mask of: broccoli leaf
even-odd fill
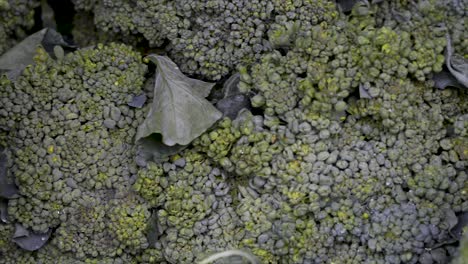
[[[50,5],[47,0],[42,0],[41,3],[41,15],[42,23],[45,27],[50,28],[57,29],[57,24],[55,19],[55,15],[54,11]]]
[[[0,71],[8,71],[23,67],[33,63],[33,58],[36,52],[37,47],[42,41],[47,32],[47,28],[39,31],[33,34],[22,41],[17,45],[12,48],[0,57]]]
[[[2,147],[0,147],[0,197],[6,198],[8,199],[16,197],[18,193],[18,190],[15,184],[8,180],[7,171],[7,157]]]
[[[455,238],[458,240],[461,239],[461,238],[463,234],[463,230],[467,225],[468,227],[468,211],[464,212],[463,212],[457,216],[458,220],[456,225],[451,229],[450,230],[450,234]]]
[[[30,251],[34,251],[39,249],[46,244],[51,234],[51,230],[45,233],[41,234],[31,232],[21,225],[20,224],[16,224],[15,228],[15,232],[13,236],[13,241],[20,247],[25,250]]]
[[[217,260],[230,257],[237,256],[244,258],[249,262],[247,263],[255,264],[260,263],[258,259],[253,255],[250,255],[252,254],[240,250],[232,249],[233,250],[228,250],[218,253],[212,255],[199,262],[199,264],[206,264],[215,262]]]
[[[344,12],[350,12],[358,0],[336,0],[337,5],[339,6],[343,13]]]
[[[129,106],[137,108],[142,108],[144,105],[147,99],[147,98],[145,94],[141,94],[133,97],[131,102],[128,103]]]
[[[7,201],[0,198],[0,221],[4,223],[8,223],[8,214],[7,205]]]
[[[233,120],[235,119],[240,111],[245,108],[250,108],[250,99],[246,95],[241,93],[238,88],[238,85],[240,81],[240,74],[236,73],[229,78],[224,84],[222,90],[224,97],[216,103],[216,108],[222,112],[224,117],[228,117]]]
[[[373,97],[369,94],[368,89],[365,85],[360,84],[359,87],[359,95],[361,99],[372,99]]]
[[[231,119],[235,119],[240,111],[243,109],[251,107],[250,106],[250,99],[246,96],[242,94],[237,94],[239,95],[230,96],[221,100],[217,102],[216,107],[224,114],[222,115],[228,117]]]
[[[468,88],[468,61],[462,57],[455,54],[453,54],[453,49],[451,45],[451,40],[449,35],[447,33],[446,61],[446,65],[450,72],[456,79],[464,88]]]
[[[204,97],[208,96],[214,84],[205,82],[187,77],[181,72],[175,63],[165,56],[151,55],[147,57],[157,65],[156,76],[153,101],[148,114],[143,123],[138,128],[136,138],[136,142],[155,133],[160,133],[164,144],[168,146],[174,146],[175,144],[186,145],[199,136],[215,123],[223,115]]]
[[[452,74],[446,70],[442,71],[434,74],[433,76],[434,86],[439,89],[444,89],[449,86],[460,88],[462,88],[462,86]]]
[[[156,163],[161,163],[167,160],[167,158],[178,153],[187,147],[186,145],[179,145],[177,144],[173,146],[168,146],[161,142],[160,134],[153,134],[149,136],[139,140],[139,146],[136,159],[138,165],[144,167],[148,161],[152,161]]]
[[[224,98],[235,95],[240,94],[240,92],[238,86],[238,85],[240,81],[240,73],[237,73],[229,77],[223,85],[223,90]]]
[[[156,213],[154,211],[148,221],[147,228],[147,237],[150,247],[153,248],[155,247],[162,233],[161,228],[158,222],[158,218]]]

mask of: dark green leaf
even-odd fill
[[[455,238],[459,240],[460,239],[461,239],[463,233],[463,229],[467,226],[468,226],[468,211],[464,212],[461,213],[461,214],[457,216],[458,220],[457,224],[450,230],[450,234]]]
[[[359,95],[361,99],[372,99],[372,96],[369,94],[368,89],[365,85],[360,84],[359,87]]]
[[[129,105],[129,106],[137,108],[142,108],[144,105],[147,99],[146,95],[145,94],[141,94],[137,96],[135,96],[133,97],[131,102],[127,104]]]
[[[163,229],[159,226],[157,214],[156,212],[153,212],[148,222],[147,227],[147,236],[148,242],[151,248],[154,248],[156,244],[159,240],[159,238],[162,234],[161,229]]]

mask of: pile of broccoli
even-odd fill
[[[196,263],[217,252],[238,248],[253,255],[262,263],[463,263],[467,262],[468,182],[468,80],[467,5],[463,1],[421,0],[356,1],[352,8],[340,1],[286,0],[140,1],[72,0],[77,11],[74,32],[75,40],[82,48],[66,52],[57,45],[52,52],[38,46],[32,64],[22,69],[17,77],[7,74],[0,77],[0,182],[14,189],[7,192],[0,188],[0,263]],[[154,66],[138,50],[144,42],[144,53],[154,48],[166,53],[186,75],[218,82],[208,99],[213,104],[229,99],[248,98],[248,104],[233,115],[227,113],[195,140],[159,160],[140,155],[144,146],[136,138],[139,128],[151,114],[151,100],[155,94]],[[29,250],[20,239],[24,232],[47,237],[48,242]],[[222,263],[242,262],[241,258],[232,258]],[[91,30],[83,31],[89,21],[93,21]],[[441,86],[439,76],[450,79]],[[30,25],[15,22],[12,28]],[[136,103],[136,99],[145,97],[145,102]],[[240,76],[226,81],[227,76]]]

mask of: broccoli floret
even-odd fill
[[[139,41],[143,38],[138,36],[132,35],[126,35],[124,36],[115,34],[113,31],[105,31],[101,29],[96,27],[94,23],[94,13],[87,11],[82,11],[81,9],[73,16],[73,25],[72,34],[74,43],[81,47],[87,47],[101,43],[105,43],[118,42],[128,44],[126,45],[136,46]],[[86,7],[90,7],[90,5],[86,5]]]
[[[92,1],[92,5],[86,1],[74,0],[76,10],[92,11],[94,15],[94,21],[98,30],[115,33],[119,35],[129,36],[141,33],[151,46],[161,46],[166,40],[170,43],[167,48],[172,57],[185,73],[200,75],[211,80],[218,80],[230,73],[238,64],[252,62],[260,58],[260,54],[270,49],[277,41],[273,39],[271,45],[266,39],[271,27],[271,36],[276,35],[288,42],[287,37],[281,36],[282,30],[288,23],[300,23],[306,27],[325,21],[332,21],[337,15],[337,11],[333,2],[327,1],[260,1],[228,1],[224,0],[212,1],[183,0],[173,1],[160,0],[150,1]]]
[[[241,137],[241,133],[237,127],[232,125],[232,120],[227,117],[221,120],[215,129],[206,133],[202,135],[193,142],[193,144],[196,148],[205,153],[209,157],[216,161],[220,161],[228,155],[231,149],[233,144]]]
[[[120,200],[113,200],[111,203],[111,208],[109,214],[110,222],[108,225],[111,233],[115,234],[117,240],[120,244],[120,248],[116,250],[119,256],[119,250],[125,250],[134,253],[138,252],[142,249],[146,249],[148,246],[146,235],[146,231],[150,216],[150,211],[146,205],[138,203],[127,197],[126,199],[127,203],[124,203]]]
[[[40,3],[40,1],[34,0],[0,0],[0,56],[19,41],[27,36],[26,32],[34,26],[34,10]]]
[[[441,72],[444,61],[443,51],[446,44],[444,28],[438,28],[434,25],[443,22],[443,17],[446,12],[446,8],[435,5],[422,4],[428,1],[423,1],[417,5],[406,6],[400,14],[401,6],[396,3],[385,2],[379,5],[367,6],[359,4],[353,10],[349,25],[349,30],[354,32],[354,42],[359,45],[352,52],[353,63],[359,66],[360,71],[359,78],[362,83],[382,81],[386,84],[392,76],[397,76],[402,79],[409,75],[421,81],[425,80],[427,75],[432,72]]]
[[[161,249],[162,255],[168,262],[190,263],[196,259],[200,260],[211,253],[229,248],[237,248],[237,242],[235,238],[239,221],[236,214],[230,206],[232,199],[230,192],[230,186],[226,173],[217,168],[212,167],[211,162],[201,153],[191,150],[187,150],[178,155],[185,157],[183,163],[176,160],[172,163],[167,162],[160,166],[150,163],[139,174],[139,178],[134,186],[137,190],[144,187],[144,182],[151,182],[150,187],[154,192],[150,196],[143,194],[150,204],[156,207],[157,222],[159,238],[155,247]],[[152,188],[153,183],[157,183],[157,189]],[[148,178],[152,174],[154,178]],[[164,171],[164,175],[160,174]]]
[[[128,37],[140,33],[153,46],[161,46],[167,39],[169,43],[168,50],[184,72],[215,80],[221,79],[240,64],[249,64],[260,59],[260,54],[267,52],[273,48],[286,50],[297,41],[301,41],[305,44],[303,37],[317,30],[314,26],[321,24],[335,24],[349,31],[353,42],[360,44],[351,54],[354,61],[352,64],[361,68],[360,74],[356,77],[365,81],[385,80],[394,73],[404,77],[409,74],[420,80],[424,80],[431,71],[442,71],[443,57],[442,51],[445,46],[445,29],[442,24],[449,28],[454,38],[455,49],[465,54],[466,40],[460,36],[467,32],[464,26],[463,7],[455,3],[447,4],[441,1],[428,0],[415,4],[410,4],[405,1],[380,1],[371,5],[365,2],[359,2],[355,4],[349,23],[336,22],[340,16],[336,6],[332,1],[226,1],[189,1],[185,0],[171,1],[137,1],[133,2],[121,1],[85,1],[75,0],[75,9],[94,12],[94,22],[99,30],[116,33]],[[337,58],[335,64],[341,61]]]
[[[148,163],[146,170],[138,170],[138,177],[133,187],[138,194],[142,197],[153,207],[157,207],[162,205],[164,201],[163,189],[167,184],[167,180],[164,174],[163,167],[153,163]]]
[[[8,254],[14,251],[14,243],[9,239],[13,236],[15,228],[13,223],[3,223],[3,221],[0,225],[0,232],[1,236],[0,241],[0,256]]]
[[[143,114],[127,105],[135,95],[140,94],[147,66],[142,63],[140,55],[126,45],[110,44],[72,52],[61,59],[53,60],[42,48],[38,49],[34,64],[27,67],[14,83],[4,79],[0,91],[6,115],[1,115],[0,124],[7,129],[8,148],[12,151],[12,164],[8,169],[15,175],[21,196],[9,200],[8,211],[12,221],[16,221],[36,232],[44,232],[53,228],[58,229],[52,242],[61,252],[69,252],[77,259],[120,256],[123,250],[135,255],[148,246],[143,234],[149,214],[136,200],[120,201],[131,189],[132,180],[137,172],[133,157],[136,151],[133,141],[137,125],[143,121]],[[130,211],[130,217],[125,225],[136,230],[125,231],[116,216],[130,208],[137,211]],[[122,209],[110,208],[111,204],[119,204]],[[136,221],[135,226],[129,225],[132,220]]]

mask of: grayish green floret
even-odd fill
[[[16,44],[20,40],[27,36],[26,32],[32,28],[34,24],[34,10],[40,3],[40,1],[34,0],[0,0],[0,55]]]
[[[144,231],[150,215],[148,209],[129,194],[132,181],[137,172],[136,164],[131,161],[136,149],[131,140],[135,134],[137,125],[143,120],[143,113],[127,106],[133,95],[140,94],[147,66],[141,62],[141,57],[128,46],[115,44],[76,51],[56,60],[52,59],[42,48],[38,48],[35,64],[27,67],[14,83],[2,76],[1,99],[3,104],[0,126],[8,132],[6,138],[13,160],[9,172],[14,173],[20,196],[8,201],[9,220],[20,223],[34,232],[45,232],[51,229],[56,229],[51,243],[59,252],[70,253],[70,256],[83,261],[87,258],[100,258],[120,256],[124,253],[136,254],[148,247]]]
[[[149,42],[150,46],[158,47],[168,40],[170,44],[167,48],[173,59],[185,73],[199,75],[212,80],[218,80],[232,72],[239,63],[248,63],[260,58],[260,54],[271,49],[274,44],[280,41],[286,37],[281,35],[288,24],[297,21],[307,26],[330,20],[338,14],[333,2],[324,0],[316,1],[246,1],[242,0],[236,1],[221,0],[213,1],[183,0],[171,1],[163,0],[141,1],[108,1],[96,0],[92,1],[74,0],[75,8],[80,11],[91,11],[94,15],[94,21],[97,29],[125,37],[140,34]],[[273,35],[279,40],[267,41],[268,35]]]

